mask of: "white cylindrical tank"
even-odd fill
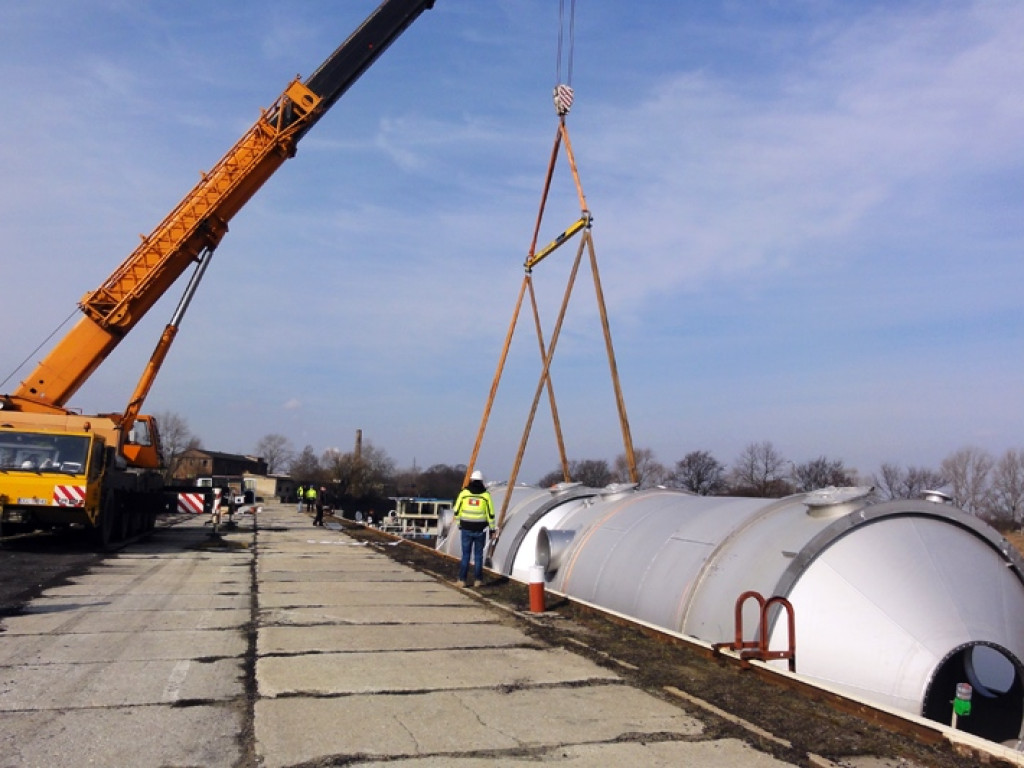
[[[586,488],[577,483],[567,483],[545,489],[524,485],[515,486],[508,504],[498,543],[494,548],[493,561],[495,569],[527,583],[531,567],[536,564],[535,549],[540,529],[545,525],[552,527],[570,511],[599,493],[597,489]],[[456,558],[461,555],[461,543],[450,517],[443,522],[435,548]],[[495,483],[488,486],[496,512],[499,516],[507,494],[507,484]]]
[[[549,589],[713,644],[734,639],[737,597],[748,591],[787,599],[795,609],[796,671],[839,689],[910,713],[949,723],[956,683],[970,683],[975,690],[972,716],[960,720],[959,727],[998,742],[1018,737],[1024,714],[1024,559],[989,526],[942,501],[905,501],[871,504],[868,488],[828,489],[777,500],[697,496],[670,489],[635,490],[631,485],[595,489],[567,483],[547,490],[516,486],[493,555],[493,569],[525,581],[535,563],[544,565]],[[768,634],[770,649],[786,648],[789,624],[773,612],[764,628],[753,600],[742,612],[746,638]],[[459,554],[455,535],[440,546],[451,554]],[[500,511],[506,488],[489,488]]]

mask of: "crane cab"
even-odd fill
[[[99,513],[102,477],[105,467],[105,440],[95,432],[50,431],[2,425],[0,429],[0,472],[4,477],[4,491],[0,496],[0,520],[7,534],[13,529],[26,529],[77,524],[94,527]]]

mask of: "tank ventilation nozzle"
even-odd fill
[[[852,512],[864,506],[867,498],[874,488],[861,486],[845,487],[830,487],[813,490],[807,494],[803,501],[807,508],[807,514],[813,517],[824,517],[833,518]]]
[[[562,557],[575,536],[575,530],[553,529],[541,527],[538,534],[536,549],[536,563],[544,567],[546,573],[553,573],[560,567]]]
[[[953,504],[953,498],[951,494],[939,489],[926,489],[921,492],[921,499],[927,501],[944,504]]]

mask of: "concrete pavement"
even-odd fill
[[[562,649],[544,646],[526,635],[518,618],[477,599],[473,594],[402,565],[335,529],[314,527],[290,506],[268,505],[255,528],[248,517],[219,541],[209,537],[205,516],[159,532],[32,602],[23,615],[4,618],[0,655],[0,766],[297,766],[301,765],[522,766],[548,760],[572,766],[640,766],[767,767],[788,765],[737,740],[706,737],[699,706],[688,709],[632,687],[608,669]]]

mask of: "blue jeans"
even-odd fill
[[[471,552],[474,559],[474,578],[477,582],[482,580],[484,547],[486,536],[486,530],[477,532],[461,529],[461,559],[458,577],[460,581],[467,581]]]

